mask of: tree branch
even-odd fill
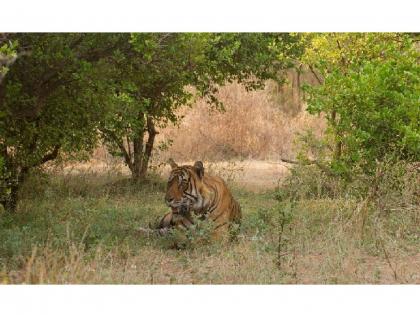
[[[22,167],[22,173],[26,174],[30,169],[36,167],[40,166],[45,163],[52,160],[56,159],[58,155],[61,145],[55,145],[52,151],[46,154],[38,161],[31,164],[32,165]]]
[[[320,85],[324,84],[323,83],[323,79],[322,81],[321,79],[311,65],[309,65],[309,68],[311,72],[314,76]]]
[[[342,49],[342,48],[338,39],[337,40],[336,39],[337,45],[340,51],[341,62],[344,67],[348,66],[347,65],[347,63],[345,59],[343,54],[341,53]]]
[[[281,161],[284,162],[292,164],[303,164],[299,162],[294,160],[290,160],[285,158],[280,158]]]
[[[318,161],[316,160],[309,160],[306,162],[302,162],[294,160],[292,160],[284,158],[280,158],[281,161],[292,164],[301,165],[315,165],[319,168],[324,172],[331,176],[335,176],[335,174],[327,167]]]
[[[158,133],[155,128],[154,122],[150,116],[148,116],[147,119],[147,130],[149,135],[145,147],[145,157],[148,159],[150,157],[152,149],[153,149],[154,139],[155,137]]]
[[[131,158],[131,156],[126,149],[123,143],[112,131],[104,129],[99,130],[108,138],[117,145],[124,157],[125,162],[131,171],[133,170],[133,164]]]
[[[59,150],[61,146],[62,145],[55,145],[52,151],[44,156],[37,164],[33,166],[39,166],[49,161],[56,159],[58,155]]]

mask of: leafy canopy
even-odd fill
[[[386,158],[412,160],[420,160],[420,91],[419,87],[420,70],[418,62],[419,54],[409,36],[401,34],[350,34],[330,34],[310,35],[308,39],[310,43],[303,60],[314,67],[323,80],[321,85],[307,88],[308,112],[313,113],[324,113],[329,123],[329,133],[338,145],[331,164],[334,170],[341,174],[347,174],[360,168],[364,173],[371,173],[376,162]]]
[[[180,106],[189,105],[195,96],[206,98],[209,104],[220,109],[224,107],[217,98],[218,88],[228,82],[238,81],[250,90],[262,87],[267,79],[279,80],[279,72],[292,65],[293,58],[301,52],[300,44],[297,35],[284,34],[210,33],[136,33],[131,35],[130,43],[133,49],[132,54],[120,57],[119,66],[126,72],[115,73],[115,79],[120,87],[113,100],[112,109],[100,128],[105,141],[113,153],[125,155],[127,164],[130,164],[129,149],[131,141],[140,142],[132,147],[140,147],[140,151],[144,152],[142,140],[145,133],[155,129],[150,127],[151,121],[159,126],[179,121],[176,111]],[[123,150],[123,143],[128,143],[128,147]]]

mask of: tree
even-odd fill
[[[118,50],[128,45],[128,34],[8,34],[10,42],[19,43],[17,54],[23,51],[29,52],[17,59],[9,69],[0,87],[0,110],[3,114],[0,118],[0,152],[3,162],[2,166],[0,200],[5,209],[12,212],[16,210],[19,190],[31,169],[38,167],[49,161],[56,159],[59,155],[74,156],[92,149],[96,144],[98,136],[97,131],[99,123],[103,118],[105,105],[113,93],[113,83],[108,79],[109,59],[113,57]]]
[[[17,48],[17,43],[9,41],[6,34],[0,32],[0,85],[1,85],[8,71],[10,66],[14,63],[17,58],[16,50]],[[4,162],[3,157],[0,156],[0,176],[3,176],[3,172]],[[0,117],[2,117],[6,114],[0,110]]]
[[[134,52],[133,56],[122,56],[120,63],[121,69],[132,69],[124,73],[115,73],[115,78],[119,85],[119,89],[114,98],[114,107],[100,127],[103,138],[111,153],[122,154],[125,162],[132,173],[132,177],[137,180],[145,176],[154,144],[154,140],[157,133],[156,123],[164,124],[168,121],[176,121],[174,109],[188,102],[192,95],[185,88],[191,80],[192,67],[199,55],[194,51],[199,51],[203,42],[200,36],[192,34],[177,34],[144,33],[140,34],[133,34],[130,41]]]
[[[3,34],[1,38],[2,77],[0,84],[0,202],[6,210],[13,212],[17,206],[19,190],[30,171],[58,158],[81,158],[95,147],[100,136],[109,146],[121,151],[136,180],[145,176],[158,127],[170,122],[175,122],[180,118],[175,115],[175,109],[188,103],[195,94],[208,99],[209,103],[222,106],[215,96],[219,85],[234,80],[244,83],[250,90],[261,87],[266,79],[277,78],[278,71],[290,65],[287,55],[298,54],[297,36],[282,34],[144,34]]]
[[[419,124],[420,110],[419,104],[420,94],[419,86],[420,70],[418,62],[419,55],[410,36],[402,34],[353,34],[332,34],[310,35],[309,40],[310,44],[303,59],[319,77],[319,86],[307,88],[308,96],[308,112],[313,113],[324,113],[329,125],[327,136],[332,136],[334,144],[331,166],[335,172],[349,178],[358,170],[368,174],[372,173],[376,162],[388,159],[420,160],[420,128]]]
[[[0,34],[0,85],[1,85],[11,65],[17,60],[18,56],[16,51],[18,45],[17,41],[13,42],[9,40],[7,34],[1,33]]]
[[[176,109],[189,103],[195,95],[206,98],[210,104],[221,109],[222,105],[216,97],[219,86],[235,80],[245,85],[249,90],[261,88],[267,79],[274,79],[280,81],[279,72],[292,65],[291,59],[301,52],[297,35],[283,34],[245,34],[175,33],[167,34],[157,33],[151,34],[132,34],[131,43],[136,55],[121,59],[122,69],[133,69],[127,73],[118,74],[120,89],[114,99],[114,108],[100,128],[105,142],[114,154],[121,154],[132,173],[132,177],[136,180],[144,178],[153,149],[158,127],[162,127],[169,122],[175,123],[181,118],[176,116]]]

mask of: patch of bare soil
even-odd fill
[[[289,170],[285,163],[281,162],[269,161],[246,160],[242,161],[216,162],[203,163],[206,169],[211,175],[216,175],[221,177],[230,184],[234,184],[252,191],[259,191],[277,187],[279,183],[285,176]],[[160,174],[164,179],[170,174],[170,167],[165,166]],[[180,164],[192,165],[194,161],[179,163]]]
[[[347,257],[342,260],[337,268],[331,268],[334,258],[323,253],[297,256],[296,265],[294,269],[298,276],[297,282],[302,284],[325,283],[334,283],[334,278],[337,283],[361,283],[384,284],[420,284],[419,272],[420,268],[420,254],[408,255],[404,257],[398,257],[386,258],[358,253],[351,257]]]
[[[246,188],[254,190],[262,190],[277,187],[279,183],[288,173],[289,169],[286,163],[281,162],[269,161],[245,161],[241,162],[243,166],[243,170],[241,174],[237,177],[236,182],[240,185]]]
[[[230,184],[234,184],[252,191],[260,191],[275,188],[279,183],[289,172],[289,165],[283,162],[273,161],[245,160],[243,161],[215,162],[204,162],[205,169],[212,175],[217,175],[221,177]],[[89,173],[104,173],[113,172],[129,176],[131,171],[122,163],[109,163],[97,159],[93,159],[88,162],[82,163],[75,163],[68,165],[63,168],[64,173],[78,174]],[[168,165],[152,166],[163,179],[167,178],[170,172],[170,168]],[[187,161],[185,162],[179,162],[180,165],[184,164],[188,165],[192,165],[194,161]]]

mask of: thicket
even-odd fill
[[[338,210],[337,217],[347,212],[344,227],[351,227],[354,237],[364,241],[366,234],[375,234],[380,226],[393,224],[400,229],[418,224],[420,209],[420,196],[418,188],[420,184],[420,81],[419,52],[415,44],[417,38],[406,34],[351,33],[347,34],[310,34],[304,36],[306,50],[302,57],[302,61],[318,80],[318,84],[304,87],[307,109],[312,114],[322,115],[327,120],[327,128],[323,137],[315,137],[309,132],[300,137],[299,162],[278,190],[277,198],[280,202],[279,216],[284,217],[284,210],[300,202],[311,200],[344,200],[355,202],[350,206]],[[287,213],[289,217],[294,215],[292,210]],[[414,235],[413,230],[404,232]]]
[[[267,79],[282,80],[278,76],[279,71],[291,66],[291,56],[297,56],[301,51],[298,36],[287,34],[232,33],[228,34],[202,33],[82,34],[2,34],[0,57],[2,61],[0,88],[0,149],[1,161],[0,202],[7,211],[14,212],[17,207],[19,192],[30,171],[52,160],[88,157],[94,147],[101,141],[110,147],[111,152],[122,156],[135,180],[143,179],[146,174],[158,127],[179,120],[175,112],[176,108],[189,104],[193,96],[203,97],[214,106],[223,106],[216,96],[217,88],[227,82],[238,81],[250,90],[262,87]]]
[[[302,59],[309,67],[319,81],[318,85],[304,87],[309,112],[313,114],[322,114],[328,122],[326,136],[318,145],[318,164],[325,164],[334,174],[350,180],[360,175],[374,175],[379,164],[385,161],[392,162],[402,161],[415,162],[420,160],[420,81],[419,52],[416,48],[413,37],[405,34],[349,33],[351,34],[319,34],[307,36],[307,48]]]

